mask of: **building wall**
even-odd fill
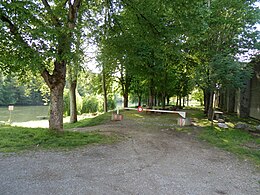
[[[249,116],[260,120],[260,64],[257,64],[254,69],[254,75],[251,81],[250,96],[250,109]]]
[[[237,103],[237,112],[238,116],[242,118],[246,118],[249,117],[250,109],[250,87],[251,89],[250,81],[247,81],[241,89],[239,89],[239,95]]]

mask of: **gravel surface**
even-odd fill
[[[230,153],[220,150],[198,140],[191,134],[176,132],[173,127],[166,126],[155,123],[151,125],[144,124],[141,120],[135,122],[128,119],[118,122],[112,122],[108,124],[94,127],[76,130],[83,131],[97,130],[109,132],[116,132],[127,137],[124,141],[111,145],[91,146],[71,151],[50,152],[42,151],[8,155],[0,154],[0,195],[8,194],[15,195],[25,194],[27,195],[44,194],[114,194],[140,194],[203,195],[221,195],[225,194],[232,195],[260,195],[260,173],[251,165],[247,162],[240,160]]]

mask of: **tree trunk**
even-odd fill
[[[125,84],[123,93],[124,101],[124,107],[128,107],[128,105],[129,97],[128,99],[129,93],[130,79],[128,76],[128,75],[126,72],[125,79]]]
[[[179,98],[179,105],[177,106],[181,107],[182,105],[182,99],[180,95]]]
[[[153,103],[154,99],[153,94],[152,96],[151,91],[149,95],[148,107],[151,108],[153,107]]]
[[[59,62],[55,61],[54,64],[54,68],[53,73],[51,76],[47,70],[44,70],[41,74],[50,89],[50,108],[49,129],[51,129],[57,131],[63,131],[63,93],[65,85],[66,77],[66,63],[65,61],[61,61]]]
[[[76,95],[76,90],[77,82],[75,79],[74,81],[70,81],[69,85],[70,99],[70,123],[74,123],[77,122],[77,110]]]
[[[104,112],[108,112],[108,108],[107,97],[107,91],[106,84],[105,73],[103,69],[102,74],[102,86],[104,98]]]
[[[55,85],[51,88],[50,95],[50,111],[49,124],[49,128],[53,130],[59,131],[63,131],[63,97],[64,85],[60,84],[61,85]]]
[[[214,97],[213,99],[214,95],[214,93],[212,90],[210,93],[210,98],[208,104],[208,108],[207,115],[209,120],[212,120],[213,114],[214,109],[213,111],[213,105]]]
[[[141,95],[138,95],[138,106],[141,106]]]
[[[129,99],[129,89],[131,81],[131,78],[128,73],[127,68],[125,71],[125,80],[124,95],[124,107],[128,107]]]
[[[224,99],[225,95],[224,97],[225,92],[223,91],[219,91],[219,106],[223,111],[224,109],[223,110],[224,107]]]
[[[154,106],[154,90],[153,79],[151,79],[150,83],[149,92],[149,96],[148,107],[151,108]]]
[[[210,92],[209,91],[204,89],[203,91],[204,95],[204,113],[207,114],[209,109],[210,96]]]
[[[162,95],[162,108],[165,109],[166,101],[165,102],[166,98],[164,92]]]
[[[128,90],[125,90],[124,95],[123,93],[124,101],[124,106],[125,108],[128,107]]]

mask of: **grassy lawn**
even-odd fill
[[[260,167],[260,137],[253,136],[248,132],[244,130],[236,129],[234,127],[236,123],[241,122],[246,123],[252,125],[256,125],[260,122],[253,119],[240,119],[234,115],[226,115],[226,124],[230,127],[227,129],[219,128],[215,122],[212,128],[211,122],[206,119],[203,115],[202,111],[197,109],[192,111],[192,116],[195,120],[196,124],[200,126],[202,130],[198,135],[199,139],[206,141],[215,146],[221,148],[237,155],[241,158],[245,160],[250,160],[254,162],[259,169]]]
[[[225,129],[221,129],[217,127],[204,127],[203,131],[199,136],[199,138],[208,142],[213,145],[226,150],[235,154],[244,159],[248,159],[254,161],[259,168],[260,166],[260,138],[258,138],[254,137],[247,132],[240,130],[231,128]]]
[[[102,144],[113,143],[117,140],[116,136],[103,135],[97,132],[74,132],[66,130],[62,133],[54,133],[47,129],[43,128],[30,128],[7,126],[0,126],[0,152],[16,152],[26,150],[52,149],[70,149],[83,146],[90,144]],[[77,127],[91,126],[103,123],[104,121],[108,120],[108,114],[104,114],[106,115],[101,115],[95,118],[89,119],[84,120],[74,124],[67,124],[65,125],[67,129]]]
[[[111,119],[111,113],[106,113],[99,115],[93,118],[88,118],[81,120],[76,123],[65,123],[64,126],[65,129],[79,128],[82,127],[94,126],[106,123],[107,122]]]

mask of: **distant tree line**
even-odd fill
[[[2,76],[4,75],[0,74],[0,106],[4,106],[12,104],[19,105],[43,105],[45,102],[45,97],[41,92],[33,83],[33,81],[28,85],[24,85],[19,81],[17,77],[13,77],[12,75],[6,76]]]

